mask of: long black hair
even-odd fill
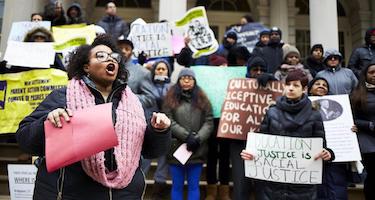
[[[359,78],[359,82],[355,89],[353,91],[350,97],[353,110],[354,113],[360,112],[361,113],[367,114],[368,113],[367,104],[367,95],[368,91],[366,86],[367,78],[367,74],[369,67],[375,65],[375,63],[373,60],[369,65],[362,70]]]
[[[89,63],[89,59],[91,51],[94,47],[101,45],[104,45],[108,47],[114,52],[119,53],[121,56],[122,54],[118,47],[117,46],[116,42],[114,42],[110,35],[106,34],[102,34],[98,36],[97,36],[91,45],[83,45],[77,48],[74,52],[70,54],[69,63],[67,67],[68,76],[69,80],[75,77],[79,79],[87,73],[84,70],[84,65]],[[126,70],[124,62],[119,62],[119,70],[116,78],[126,82],[128,77],[128,71]],[[123,57],[120,59],[124,59]]]

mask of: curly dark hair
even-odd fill
[[[108,47],[114,52],[119,53],[121,56],[122,54],[120,50],[117,46],[116,42],[112,39],[110,35],[106,34],[102,34],[98,36],[97,36],[91,45],[83,45],[79,47],[73,52],[69,55],[69,63],[67,67],[68,76],[69,80],[73,78],[79,78],[77,79],[83,78],[81,77],[87,74],[84,70],[84,65],[89,63],[89,59],[91,51],[94,47],[101,45],[104,45]],[[119,70],[116,78],[126,82],[128,77],[128,71],[126,70],[124,62],[120,61],[122,62],[117,63],[119,64]],[[123,56],[121,59],[124,60]]]

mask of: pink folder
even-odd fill
[[[55,128],[47,119],[44,123],[45,131],[45,151],[47,171],[51,172],[68,165],[81,160],[87,157],[118,145],[117,137],[114,128],[112,120],[112,103],[98,105],[78,111],[75,111],[70,119],[70,123],[66,122],[62,119],[63,128]]]

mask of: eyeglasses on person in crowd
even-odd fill
[[[115,62],[120,63],[121,59],[121,55],[119,53],[111,52],[113,53],[108,53],[104,51],[97,51],[99,52],[95,52],[97,53],[95,54],[98,61],[103,62],[108,61],[109,57],[112,58]]]
[[[338,60],[341,58],[339,56],[335,55],[334,56],[330,56],[326,58],[329,60]]]

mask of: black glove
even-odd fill
[[[198,149],[200,145],[200,141],[199,137],[195,137],[195,134],[191,133],[190,133],[187,138],[186,140],[187,146],[187,150],[193,152],[194,152]]]
[[[266,87],[268,81],[278,80],[272,75],[274,74],[265,73],[263,73],[257,77],[257,80],[258,84],[264,87]]]
[[[139,52],[138,58],[138,62],[140,65],[144,65],[142,64],[146,63],[147,59],[147,56],[145,52],[143,50],[140,54]]]

